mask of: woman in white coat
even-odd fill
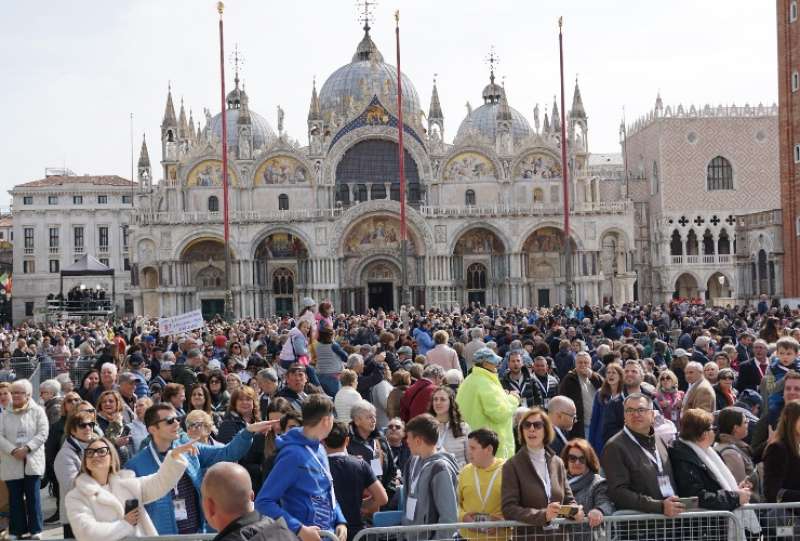
[[[74,488],[67,495],[65,501],[69,523],[77,541],[116,541],[128,537],[158,536],[157,531],[143,506],[159,499],[176,487],[188,464],[182,453],[197,454],[195,442],[191,441],[172,450],[162,464],[158,472],[148,476],[136,477],[133,471],[120,470],[119,458],[113,443],[105,438],[100,438],[89,444],[84,451],[80,475],[76,478]],[[126,513],[126,501],[135,500],[136,507]]]
[[[32,398],[32,386],[28,380],[22,379],[11,383],[11,407],[5,409],[0,416],[0,477],[8,485],[10,502],[10,534],[19,538],[24,535],[29,535],[34,539],[40,539],[43,525],[40,495],[40,480],[45,471],[45,457],[44,446],[49,430],[48,420],[44,409],[37,405]]]

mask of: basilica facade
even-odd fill
[[[566,301],[567,276],[571,274],[576,302],[630,301],[635,296],[634,247],[634,208],[625,189],[620,157],[603,158],[589,153],[588,120],[577,81],[567,121],[567,141],[561,141],[560,117],[556,103],[541,118],[538,106],[533,112],[533,125],[511,105],[505,87],[498,84],[491,70],[478,107],[468,109],[449,143],[435,80],[426,113],[414,85],[406,76],[401,76],[408,235],[407,258],[403,265],[400,247],[400,196],[396,67],[386,64],[367,27],[350,61],[332,73],[319,89],[312,84],[306,147],[285,134],[279,108],[277,132],[257,110],[235,76],[235,87],[227,96],[227,127],[231,276],[234,315],[241,317],[297,312],[299,298],[330,299],[339,311],[362,311],[369,308],[399,309],[403,268],[413,304],[449,308],[471,302],[524,306],[549,306]],[[152,167],[144,141],[138,165],[138,193],[130,227],[134,313],[170,316],[198,308],[207,316],[223,312],[225,259],[223,237],[222,115],[206,110],[204,127],[187,118],[182,103],[177,114],[170,91],[161,128],[162,160],[158,174]],[[562,143],[568,154],[571,230],[568,242],[563,229]],[[567,270],[566,242],[572,243],[571,273]]]

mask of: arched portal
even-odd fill
[[[683,273],[676,279],[674,292],[673,296],[676,298],[685,299],[696,299],[699,295],[699,289],[697,281],[695,277],[688,273]]]
[[[266,315],[273,314],[293,314],[296,304],[297,289],[302,287],[307,281],[306,263],[308,259],[308,250],[305,244],[298,236],[286,231],[278,231],[270,234],[263,238],[256,248],[253,262],[254,268],[254,280],[258,294],[261,313]]]
[[[384,259],[378,259],[366,264],[361,273],[361,281],[364,285],[364,294],[365,308],[378,310],[382,309],[386,312],[395,309],[400,281],[400,269],[391,261]],[[357,305],[361,303],[357,300]]]
[[[725,275],[720,272],[716,272],[709,277],[706,286],[706,299],[708,303],[714,306],[724,306],[732,303],[733,291],[733,284]]]
[[[554,227],[541,227],[530,234],[523,244],[523,268],[532,306],[545,307],[562,302],[565,298],[566,259],[564,255],[565,249],[565,241],[562,231]],[[573,257],[573,269],[583,268],[575,262],[583,263],[582,258]],[[577,254],[577,247],[573,239],[571,239],[573,254]]]
[[[218,238],[201,237],[187,244],[181,253],[182,268],[176,272],[184,276],[167,277],[173,283],[187,282],[193,286],[204,318],[209,319],[225,312],[224,308],[225,288],[224,272],[225,268],[224,243]],[[230,259],[234,259],[232,254]]]
[[[508,264],[505,245],[496,232],[484,227],[470,229],[462,233],[456,242],[453,249],[453,262],[452,266],[455,280],[462,285],[457,293],[459,302],[468,304],[477,303],[483,304],[501,301],[502,280],[508,276]]]

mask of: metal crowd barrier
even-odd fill
[[[751,537],[751,539],[762,540],[793,540],[800,539],[800,503],[776,503],[750,504],[743,506],[742,510],[749,510],[755,513],[761,528],[760,537]]]
[[[508,521],[476,522],[368,528],[361,530],[352,541],[449,541],[457,538],[479,541],[507,541],[511,540],[544,541],[725,541],[747,539],[739,536],[743,531],[738,517],[731,512],[698,510],[685,512],[673,518],[655,514],[629,514],[625,512],[604,517],[603,523],[595,528],[590,528],[586,520],[580,523],[559,518],[544,527],[534,527],[520,522]]]
[[[168,535],[145,537],[128,537],[123,539],[123,541],[210,541],[215,538],[217,534],[213,533],[203,534]],[[337,536],[333,532],[325,531],[319,531],[320,538],[326,541],[339,541]],[[67,541],[61,538],[56,539],[51,539],[48,541]]]

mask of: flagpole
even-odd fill
[[[403,117],[402,88],[402,78],[400,62],[400,42],[399,19],[399,10],[395,11],[396,31],[397,88],[398,130],[398,147],[400,194],[400,229],[401,251],[401,281],[400,302],[407,305],[411,303],[408,287],[407,268],[407,235],[406,212],[406,183],[404,167]]]
[[[569,179],[567,163],[567,147],[565,113],[564,68],[563,39],[562,26],[563,28],[563,17],[559,17],[559,39],[560,71],[561,109],[560,113],[561,119],[561,150],[562,166],[563,188],[563,203],[565,248],[566,306],[574,302],[573,294],[572,274],[572,248],[570,224]]]
[[[220,1],[217,5],[217,10],[219,14],[219,39],[221,90],[221,113],[222,135],[222,177],[223,199],[224,241],[225,262],[224,285],[225,292],[224,305],[224,318],[228,321],[233,321],[233,301],[231,287],[231,267],[230,244],[229,209],[228,174],[227,127],[225,80],[224,45],[223,19],[224,3]]]

